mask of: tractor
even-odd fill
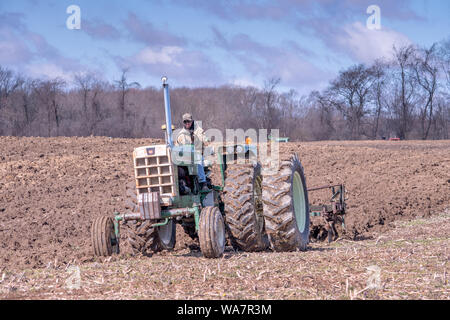
[[[91,238],[95,256],[108,256],[119,252],[120,224],[127,224],[127,239],[134,253],[148,255],[163,250],[173,250],[176,240],[176,224],[181,224],[185,232],[193,239],[198,238],[201,252],[205,258],[217,258],[222,256],[227,242],[236,250],[249,251],[261,251],[270,248],[275,251],[306,250],[309,240],[310,214],[329,216],[343,216],[345,209],[342,186],[332,199],[340,192],[339,203],[334,202],[331,206],[320,207],[314,212],[310,211],[307,188],[303,168],[297,155],[293,155],[280,161],[275,170],[267,170],[258,160],[258,146],[247,139],[242,143],[212,144],[206,147],[203,153],[215,157],[219,169],[221,182],[218,186],[211,183],[211,161],[202,162],[202,151],[196,150],[194,145],[174,145],[170,104],[169,85],[166,77],[162,77],[166,123],[162,127],[165,131],[165,144],[138,147],[133,150],[134,180],[127,189],[126,212],[114,212],[114,216],[104,216],[95,218],[91,226]],[[204,165],[209,190],[200,190],[197,175],[198,163]]]

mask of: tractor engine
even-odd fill
[[[171,158],[171,154],[166,145],[154,145],[152,146],[147,146],[134,149],[133,156],[136,185],[136,189],[139,205],[142,213],[143,206],[150,202],[155,202],[154,198],[150,200],[147,198],[152,194],[156,197],[157,192],[159,199],[159,206],[170,206],[174,197],[178,195],[178,181],[176,172]]]

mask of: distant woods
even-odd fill
[[[294,140],[320,140],[377,139],[393,137],[404,139],[450,139],[450,39],[426,48],[420,48],[413,46],[395,47],[393,56],[388,60],[380,60],[370,65],[358,64],[341,71],[325,90],[312,92],[306,96],[299,96],[296,91],[282,92],[278,90],[282,79],[276,78],[267,79],[262,88],[229,86],[198,88],[172,88],[171,95],[172,117],[177,125],[181,125],[181,115],[186,112],[192,113],[196,119],[202,120],[204,129],[215,128],[224,130],[228,128],[279,128],[281,136],[286,136]],[[143,88],[128,78],[127,70],[123,70],[121,76],[111,82],[104,82],[94,74],[85,73],[74,75],[72,84],[59,79],[31,79],[0,66],[0,135],[27,136],[82,136],[95,135],[117,137],[163,137],[160,127],[164,122],[163,93],[160,88]]]

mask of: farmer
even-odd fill
[[[179,133],[176,141],[176,145],[194,145],[195,151],[202,153],[203,147],[203,143],[208,141],[205,135],[203,130],[200,126],[196,126],[191,114],[187,113],[182,116],[183,122],[183,128]],[[200,164],[197,164],[198,170],[198,179],[200,186],[200,191],[209,191],[206,181],[206,176],[204,171],[203,162],[203,155]]]

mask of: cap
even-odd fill
[[[193,121],[193,118],[191,114],[187,113],[185,114],[184,114],[182,118],[183,118],[183,122],[184,121],[186,120]]]

